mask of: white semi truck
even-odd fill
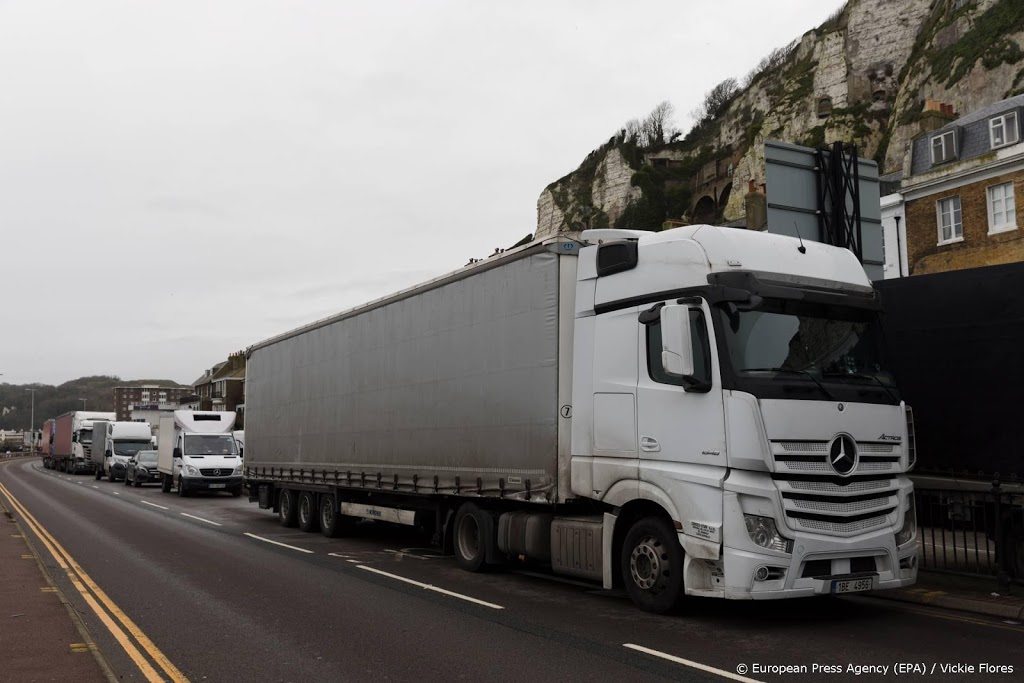
[[[53,437],[53,460],[57,469],[70,473],[77,473],[81,470],[93,472],[95,467],[92,456],[93,442],[92,428],[95,421],[113,421],[117,415],[112,412],[84,411],[73,411],[55,418]]]
[[[428,527],[466,570],[523,559],[548,563],[554,572],[625,588],[638,607],[659,613],[674,608],[685,595],[746,599],[769,599],[903,587],[916,581],[915,517],[909,472],[915,459],[911,413],[885,369],[878,331],[879,298],[854,255],[848,250],[773,234],[707,226],[692,226],[658,233],[601,229],[535,242],[445,276],[254,345],[247,352],[245,476],[252,501],[277,512],[283,524],[335,536],[360,517]]]
[[[177,410],[172,417],[160,418],[158,441],[158,463],[163,493],[169,493],[175,486],[179,495],[183,497],[199,491],[226,491],[237,497],[242,490],[242,467],[237,444],[232,434],[236,413],[227,411],[203,411]]]
[[[92,459],[95,465],[94,477],[98,480],[105,476],[111,481],[124,480],[128,460],[139,451],[151,448],[152,431],[149,423],[128,421],[96,421],[93,425],[93,446],[91,450]]]

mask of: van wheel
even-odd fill
[[[489,541],[488,536],[493,525],[485,513],[472,503],[465,503],[459,509],[455,518],[454,527],[453,548],[456,560],[460,567],[470,572],[479,572],[486,570],[486,549]]]
[[[163,493],[168,493],[171,491],[172,483],[170,476],[165,474],[161,474],[161,489]]]
[[[297,507],[295,493],[289,489],[285,489],[280,492],[279,499],[279,518],[282,525],[286,527],[295,527],[297,520]]]
[[[629,530],[623,543],[621,555],[621,569],[623,582],[629,596],[636,605],[645,611],[661,614],[674,609],[684,595],[683,574],[684,551],[678,541],[675,531],[667,521],[659,517],[647,517],[639,520]]]
[[[298,499],[298,525],[301,530],[305,532],[314,532],[318,530],[319,517],[315,494],[311,492],[302,492]]]
[[[177,483],[177,490],[179,497],[188,497],[189,493],[185,485],[185,483],[182,477],[179,477]]]

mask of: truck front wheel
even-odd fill
[[[639,520],[629,529],[623,544],[621,558],[621,569],[623,582],[632,602],[645,611],[661,614],[674,609],[684,595],[683,576],[683,566],[684,552],[676,537],[676,532],[667,521],[659,517],[647,517]]]
[[[295,527],[297,520],[297,504],[295,493],[288,489],[284,489],[280,492],[279,501],[279,518],[282,525],[286,527]]]
[[[313,532],[317,531],[318,523],[318,511],[315,494],[310,492],[304,492],[300,494],[298,501],[298,525],[301,530],[305,532]]]

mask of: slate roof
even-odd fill
[[[1017,119],[1018,139],[1023,138],[1020,134],[1022,119],[1021,109],[1024,105],[1024,95],[1020,95],[994,103],[949,123],[941,128],[921,136],[913,141],[913,149],[911,175],[917,175],[940,167],[945,164],[932,165],[931,161],[930,142],[935,136],[952,130],[957,132],[957,147],[958,153],[956,161],[962,161],[983,155],[992,151],[989,132],[989,119],[995,116],[1013,111],[1018,111]]]

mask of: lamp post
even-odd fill
[[[34,388],[25,389],[31,393],[30,427],[30,431],[32,435],[31,440],[32,440],[31,447],[34,453],[36,442],[36,432],[34,424]]]
[[[82,410],[85,411],[86,409],[87,398],[81,398],[78,400],[82,401],[83,406]]]

